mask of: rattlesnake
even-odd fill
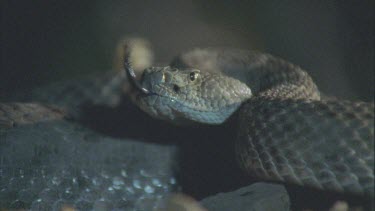
[[[221,124],[230,117],[238,119],[237,136],[231,140],[236,146],[236,154],[239,164],[245,172],[263,179],[286,182],[334,191],[373,195],[374,187],[373,167],[374,163],[374,103],[341,101],[336,99],[322,99],[317,87],[310,76],[299,67],[274,56],[253,51],[230,49],[209,48],[207,49],[196,49],[182,54],[174,59],[169,67],[150,67],[144,71],[140,82],[136,79],[129,60],[125,61],[126,70],[136,91],[133,97],[135,104],[152,116],[178,124]]]
[[[143,206],[150,200],[156,203],[159,195],[175,190],[177,185],[171,166],[175,165],[175,147],[134,142],[128,139],[130,133],[146,136],[151,140],[159,139],[151,134],[145,134],[141,124],[156,125],[158,121],[149,119],[129,105],[125,106],[125,117],[117,114],[118,110],[124,111],[124,107],[116,108],[111,117],[103,118],[102,107],[107,111],[118,105],[124,92],[131,96],[132,101],[151,116],[172,122],[178,125],[199,127],[203,124],[219,124],[226,122],[236,128],[238,135],[224,140],[236,148],[237,159],[244,172],[262,179],[297,184],[328,190],[373,196],[374,181],[373,168],[374,163],[373,138],[374,104],[370,103],[341,101],[334,99],[323,99],[311,77],[299,67],[270,55],[246,50],[208,48],[189,51],[175,58],[170,66],[146,68],[138,81],[126,55],[126,71],[116,75],[97,76],[60,83],[34,91],[31,97],[14,98],[9,101],[36,101],[45,104],[15,103],[0,103],[0,151],[2,155],[0,166],[0,207],[45,209],[51,209],[66,203],[84,210],[97,206],[120,207],[127,209],[131,207]],[[131,61],[139,71],[149,64],[149,57],[142,62]],[[124,130],[125,136],[114,137],[113,131]],[[132,86],[128,87],[125,73],[129,75]],[[106,122],[109,126],[109,132],[102,128]],[[125,119],[125,125],[119,124],[119,119]],[[161,128],[167,134],[170,127]],[[85,118],[94,123],[88,126]],[[58,105],[58,108],[44,104]]]

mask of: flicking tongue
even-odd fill
[[[124,64],[125,71],[131,85],[137,89],[142,93],[148,95],[152,94],[149,90],[141,86],[141,85],[137,79],[134,71],[132,67],[131,68],[130,58],[129,60],[130,55],[126,55],[125,57]]]

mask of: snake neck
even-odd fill
[[[299,99],[316,100],[320,100],[320,93],[316,85],[311,77],[302,69],[298,66],[281,59],[274,57],[270,55],[266,55],[265,60],[252,68],[250,76],[256,75],[256,83],[246,83],[252,90],[256,98],[279,99]]]

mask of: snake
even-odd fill
[[[86,114],[93,123],[105,122],[103,115],[98,114],[97,105],[115,110],[107,123],[115,129],[144,134],[142,124],[154,125],[159,124],[157,119],[177,125],[182,128],[227,124],[233,126],[237,135],[228,140],[236,150],[237,163],[247,175],[257,177],[261,180],[295,184],[325,190],[354,194],[367,197],[373,196],[374,180],[373,168],[374,162],[374,121],[374,103],[352,102],[323,96],[307,72],[296,65],[269,54],[248,50],[213,48],[201,48],[188,51],[175,57],[168,67],[151,67],[151,57],[147,49],[143,49],[139,59],[134,60],[134,50],[138,46],[132,46],[125,52],[124,70],[116,74],[100,75],[58,83],[32,91],[31,96],[16,97],[0,103],[0,152],[2,156],[0,164],[0,208],[7,207],[14,209],[48,210],[57,209],[65,204],[83,210],[89,210],[98,207],[149,210],[156,206],[162,195],[178,190],[174,173],[176,147],[135,142],[127,136],[121,137],[90,127],[80,119]],[[130,103],[116,109],[124,94],[142,111],[135,110]],[[85,111],[87,105],[95,107],[89,111]],[[126,116],[119,115],[118,110],[125,111]],[[124,125],[118,119],[129,120]],[[152,132],[149,139],[155,139]],[[143,112],[154,118],[149,119]]]
[[[125,68],[133,88],[132,99],[139,108],[153,117],[179,125],[218,125],[228,121],[236,126],[236,136],[231,140],[236,150],[235,156],[241,169],[248,174],[266,180],[300,185],[322,190],[373,196],[374,190],[374,103],[354,102],[327,97],[321,93],[311,77],[307,72],[298,66],[272,55],[254,51],[235,49],[209,48],[198,48],[181,54],[172,60],[169,66],[146,68],[138,81],[129,59],[125,59]]]

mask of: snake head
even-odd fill
[[[168,67],[153,67],[145,69],[140,83],[131,83],[137,87],[138,93],[134,100],[137,105],[144,111],[154,117],[170,121],[176,124],[188,124],[192,122],[197,122],[209,124],[222,124],[245,100],[250,98],[252,94],[250,88],[243,83],[235,79],[220,74],[201,71],[193,68],[180,69],[167,66]]]

